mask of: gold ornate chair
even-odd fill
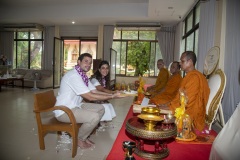
[[[77,124],[74,116],[71,110],[68,108],[64,106],[54,106],[56,101],[53,90],[49,90],[51,91],[47,91],[40,93],[36,93],[34,96],[34,111],[36,115],[36,118],[38,127],[39,145],[41,150],[44,150],[45,148],[44,138],[47,133],[51,131],[65,131],[69,133],[71,135],[72,139],[72,157],[75,157],[77,152],[78,136],[78,132],[81,125],[82,124]],[[54,116],[54,115],[49,119],[44,118],[41,114],[45,112],[51,112],[54,110],[62,110],[67,113],[71,122],[72,123],[67,123],[59,122]]]
[[[212,126],[213,123],[219,121],[222,126],[223,127],[225,125],[223,113],[222,109],[221,100],[222,99],[226,84],[226,77],[224,73],[221,69],[218,69],[215,73],[210,76],[208,80],[208,84],[210,89],[210,93],[208,102],[206,108],[206,122],[209,128],[210,131]],[[216,117],[217,113],[219,113],[219,120]]]

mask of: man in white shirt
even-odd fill
[[[82,53],[78,59],[78,65],[75,66],[75,68],[64,75],[61,81],[60,88],[58,93],[56,102],[55,106],[62,106],[60,105],[66,106],[71,109],[76,119],[76,123],[83,123],[79,130],[79,139],[78,143],[79,147],[83,149],[86,148],[90,148],[94,143],[88,139],[90,135],[94,129],[98,124],[104,113],[104,108],[101,104],[87,103],[81,102],[85,99],[89,100],[87,101],[106,100],[111,99],[117,97],[121,97],[119,93],[114,94],[110,94],[98,91],[96,89],[92,83],[91,83],[85,73],[90,70],[92,62],[92,56],[88,53]],[[56,119],[62,122],[69,122],[69,118],[65,112],[58,110],[54,111]]]

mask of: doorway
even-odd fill
[[[59,39],[55,38],[54,56],[53,71],[54,75],[54,79],[53,83],[54,88],[58,88],[60,85],[60,81],[64,74],[68,72],[69,70],[73,69],[76,64],[77,64],[77,60],[80,54],[85,53],[89,53],[91,54],[93,59],[97,59],[97,38],[90,39],[74,38],[65,38]],[[93,73],[93,66],[92,66],[90,71],[86,74],[90,77]]]

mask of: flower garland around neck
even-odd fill
[[[104,76],[102,79],[102,84],[105,89],[106,87],[106,80]]]
[[[76,65],[75,68],[76,70],[82,78],[86,86],[88,86],[89,79],[85,73],[80,67],[81,66]]]

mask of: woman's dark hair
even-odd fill
[[[91,79],[94,78],[96,78],[103,87],[102,80],[102,76],[99,70],[102,66],[106,64],[106,66],[107,64],[109,68],[110,67],[109,63],[107,61],[103,60],[104,61],[101,61],[99,65],[97,70],[96,71],[91,77]],[[110,71],[107,75],[106,77],[105,75],[106,84],[106,88],[109,89],[110,87]]]

